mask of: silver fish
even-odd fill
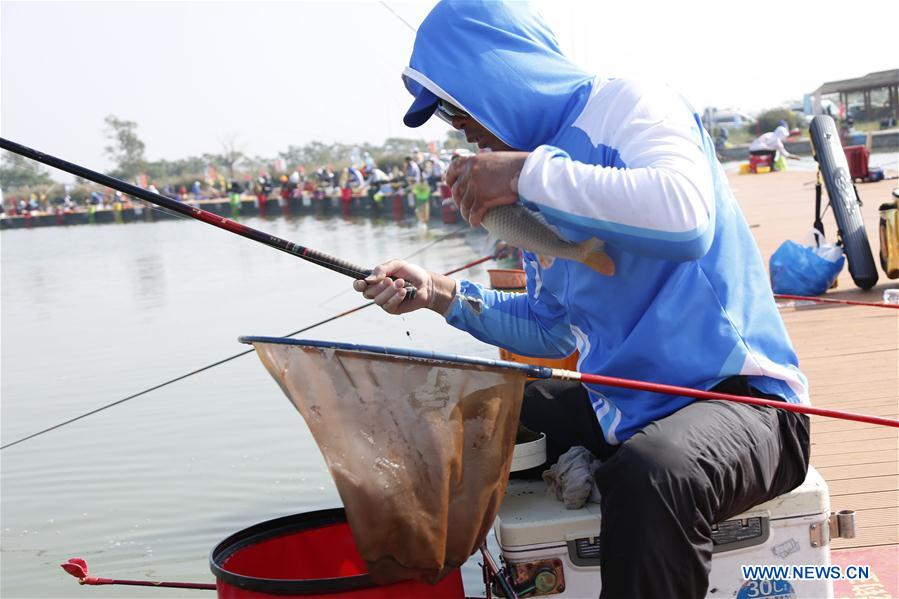
[[[596,238],[592,238],[579,243],[572,243],[562,238],[545,223],[533,212],[518,204],[497,206],[487,211],[482,221],[482,226],[492,234],[510,245],[538,254],[541,258],[550,257],[562,258],[579,262],[604,275],[611,276],[615,271],[615,265],[611,258],[603,251],[604,242]]]

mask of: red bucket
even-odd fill
[[[218,599],[270,599],[274,597],[294,597],[308,599],[386,599],[412,597],[425,597],[437,599],[463,599],[464,593],[460,569],[456,569],[434,586],[412,580],[386,585],[378,585],[372,580],[356,547],[343,508],[336,508],[283,517],[261,523],[236,533],[223,541],[210,553],[210,567],[216,578]]]

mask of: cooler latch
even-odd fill
[[[601,550],[598,536],[594,537],[578,538],[573,540],[567,541],[567,547],[570,561],[575,565],[583,567],[599,567],[600,561]]]
[[[768,516],[758,516],[742,519],[729,520],[712,526],[713,554],[762,544],[767,541],[770,533],[769,520]]]

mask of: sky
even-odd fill
[[[436,118],[420,129],[406,129],[401,120],[411,100],[399,80],[414,42],[414,31],[434,4],[428,1],[329,2],[0,2],[0,136],[100,171],[114,166],[103,153],[105,115],[135,121],[149,160],[221,152],[223,141],[234,136],[244,153],[273,157],[281,150],[315,140],[380,143],[388,137],[444,138],[447,126]],[[558,0],[534,2],[556,33],[564,50],[575,62],[602,76],[659,78],[682,92],[700,113],[705,106],[738,108],[749,113],[797,99],[826,82],[899,67],[894,36],[899,7],[895,0],[872,0],[836,10],[817,0],[775,4],[764,2],[630,0],[626,2]]]

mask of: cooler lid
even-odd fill
[[[590,538],[598,535],[601,523],[600,504],[588,503],[582,508],[570,511],[550,492],[542,480],[534,481],[510,480],[507,490],[494,527],[499,544],[502,548],[529,546],[538,544],[561,543],[580,538]],[[805,481],[793,491],[766,502],[730,519],[744,519],[752,516],[765,515],[775,520],[825,513],[830,513],[829,496],[826,483],[821,475],[810,465]]]
[[[821,475],[810,465],[806,477],[802,484],[792,491],[754,507],[742,514],[730,519],[738,519],[762,512],[768,512],[770,518],[774,520],[817,514],[830,511],[829,494],[827,484]]]
[[[580,538],[598,536],[600,528],[600,508],[599,504],[587,503],[583,508],[572,510],[566,509],[563,503],[550,492],[542,480],[536,481],[510,480],[503,503],[500,509],[495,526],[498,542],[502,548],[527,546],[554,542],[559,543]]]

